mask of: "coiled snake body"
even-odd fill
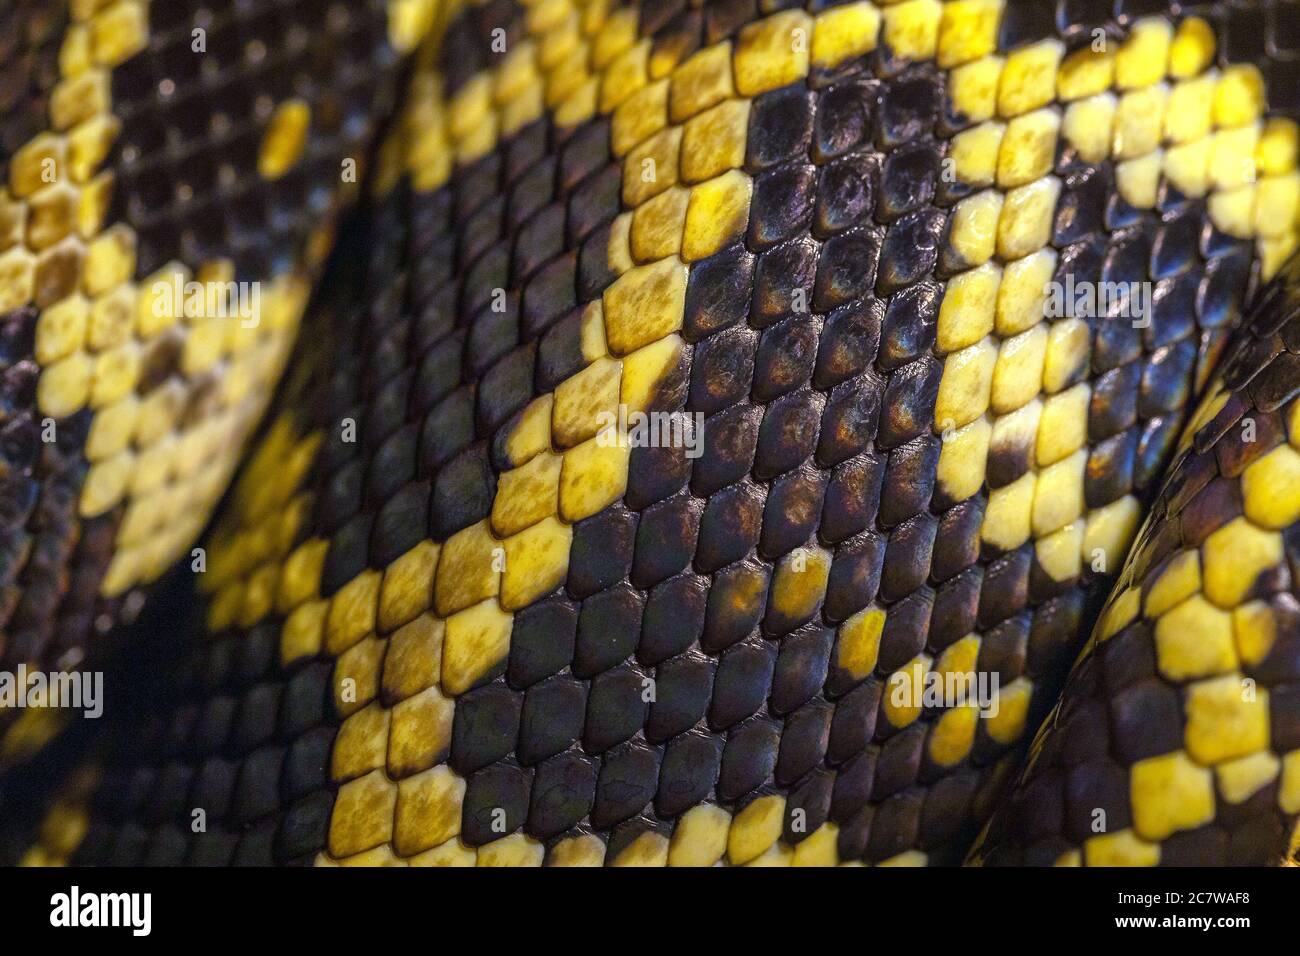
[[[7,660],[52,669],[104,657],[106,676],[144,674],[149,692],[109,710],[79,748],[36,831],[12,842],[25,862],[524,865],[1272,863],[1288,858],[1300,796],[1300,326],[1298,4],[1096,2],[659,0],[374,1],[314,17],[307,2],[159,3],[19,3],[22,102],[49,103],[53,133],[3,126],[8,173],[26,231],[0,258],[9,436],[54,420],[61,438],[11,464],[6,486]],[[260,281],[272,297],[258,325],[145,309],[156,275]],[[151,650],[88,635],[151,601],[147,586],[182,555],[193,615],[165,615]],[[43,186],[26,173],[86,147],[88,122],[105,126],[104,172]],[[48,205],[86,195],[108,174],[103,221],[32,239]],[[286,380],[199,552],[191,550],[291,352]],[[59,118],[61,91],[93,74],[112,82],[104,110]],[[322,270],[335,198],[349,198],[348,159],[369,183]],[[4,726],[14,768],[52,732],[31,712]],[[80,285],[45,286],[43,256],[65,244],[79,256]],[[119,349],[139,372],[114,379]]]

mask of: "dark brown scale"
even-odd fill
[[[891,449],[932,431],[934,409],[943,372],[942,363],[927,354],[905,366],[890,376],[882,400],[882,415],[880,432],[877,437],[877,445],[883,450]]]
[[[715,653],[743,638],[756,627],[765,610],[765,601],[770,573],[766,565],[750,559],[727,567],[715,575],[706,612],[705,631],[701,639],[702,648]]]
[[[657,665],[671,656],[685,652],[697,641],[702,630],[706,604],[708,579],[687,571],[662,583],[652,590],[643,615],[643,627],[646,637],[638,651],[637,658],[648,666]]]
[[[756,259],[753,300],[749,322],[759,328],[763,328],[791,314],[808,312],[817,272],[819,246],[810,238],[795,238],[759,254]]]
[[[769,560],[774,560],[807,542],[815,531],[822,508],[826,483],[825,473],[805,464],[800,470],[789,472],[773,481],[764,507],[763,524],[758,546],[759,553]]]
[[[891,528],[924,510],[933,498],[934,476],[940,453],[939,439],[932,435],[923,435],[891,451],[887,462],[877,518],[881,528]]]
[[[862,228],[829,238],[822,248],[813,291],[812,305],[815,310],[827,312],[861,297],[871,288],[876,274],[876,263],[884,258],[878,286],[896,281],[899,275],[890,258],[889,237],[885,240],[883,250],[879,231]]]
[[[692,271],[686,297],[683,324],[683,335],[687,341],[696,342],[720,330],[741,322],[748,313],[755,258],[744,246],[734,246],[697,263]]]
[[[501,680],[466,693],[457,703],[449,763],[459,773],[468,777],[478,770],[497,762],[508,755],[520,733],[521,708],[532,697],[535,703],[546,684],[537,684],[522,700]],[[527,747],[521,749],[521,763],[530,764],[537,760],[523,760]]]
[[[750,249],[760,252],[778,244],[783,240],[806,231],[811,221],[812,213],[812,199],[816,185],[816,169],[811,164],[793,163],[772,169],[755,177],[751,202],[749,228],[746,243]]]
[[[631,568],[635,546],[637,519],[635,514],[616,507],[579,522],[575,527],[574,557],[570,564],[567,591],[580,600],[608,587],[627,576]]]
[[[527,818],[533,773],[511,762],[498,762],[468,776],[463,808],[462,840],[469,846],[480,846],[500,837],[502,825],[508,834],[522,827]]]
[[[589,814],[594,804],[598,769],[598,762],[576,751],[566,751],[539,765],[534,780],[526,828],[543,839],[555,837],[579,825]]]
[[[520,613],[517,617],[512,636],[512,650],[506,674],[507,682],[517,690],[522,690],[549,676],[559,673],[572,662],[578,623],[578,610],[573,603],[556,597],[538,603]]]
[[[690,480],[693,464],[683,448],[669,446],[665,447],[641,446],[631,450],[629,479],[623,502],[625,507],[633,509],[644,509],[677,493],[685,488]]]

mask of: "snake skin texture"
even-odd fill
[[[324,279],[276,409],[203,546],[201,624],[177,626],[152,693],[106,723],[25,854],[26,863],[314,863],[320,865],[914,865],[983,862],[1264,862],[1284,858],[1300,802],[1294,721],[1294,563],[1296,327],[1300,23],[1297,3],[847,2],[491,0],[442,4],[375,166],[372,188]],[[1057,311],[1049,292],[1130,283],[1153,291],[1143,315],[1128,302]],[[678,440],[646,443],[636,423],[642,414],[677,415]],[[1021,777],[1025,745],[1050,713]],[[967,690],[932,701],[934,684]]]
[[[0,182],[0,365],[4,374],[0,490],[0,669],[51,671],[79,667],[97,636],[140,609],[143,585],[154,580],[194,544],[233,473],[287,360],[310,284],[328,248],[335,210],[357,179],[342,167],[363,157],[398,88],[401,47],[413,46],[412,22],[378,0],[326,6],[304,0],[186,3],[139,0],[15,0],[0,11]],[[231,282],[258,286],[257,307],[236,320],[158,294],[194,280],[222,290]],[[16,720],[11,709],[0,713],[0,763],[28,752],[50,735],[50,711],[30,710]]]
[[[1034,746],[1028,767],[982,841],[977,856],[991,864],[1081,862],[1097,865],[1256,865],[1275,862],[1286,853],[1300,799],[1300,484],[1300,264],[1291,262],[1284,277],[1262,296],[1194,420],[1094,635]]]

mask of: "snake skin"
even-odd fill
[[[1083,857],[1092,865],[1260,865],[1274,862],[1296,847],[1289,841],[1300,800],[1300,552],[1300,263],[1293,262],[1257,303],[1191,427],[1096,632],[1036,742],[1028,767],[982,839],[976,856],[990,864],[1051,863]]]
[[[110,715],[26,854],[26,862],[491,865],[915,864],[981,862],[1266,862],[1284,857],[1300,801],[1293,708],[1294,417],[1297,212],[1297,4],[911,1],[892,3],[493,1],[443,5],[376,166],[372,191],[322,282],[278,407],[204,544],[201,614],[136,666],[164,676],[147,698]],[[1139,283],[1154,289],[1146,322],[1122,313],[1048,315],[1047,284]],[[699,414],[698,442],[642,447],[601,423],[615,411]],[[992,700],[926,700],[932,677],[991,680]],[[1024,744],[1050,712],[1021,777]]]
[[[0,320],[4,382],[0,548],[0,668],[51,671],[78,667],[109,627],[139,611],[142,590],[195,543],[273,391],[290,349],[307,287],[326,253],[337,206],[353,190],[342,164],[366,157],[376,126],[396,94],[400,65],[382,0],[327,8],[310,2],[184,3],[131,0],[17,0],[0,12],[4,70],[0,77]],[[174,279],[261,284],[261,312],[246,322],[155,309],[151,289]],[[51,732],[38,710],[16,718],[10,708],[0,714],[0,763],[29,752]]]

